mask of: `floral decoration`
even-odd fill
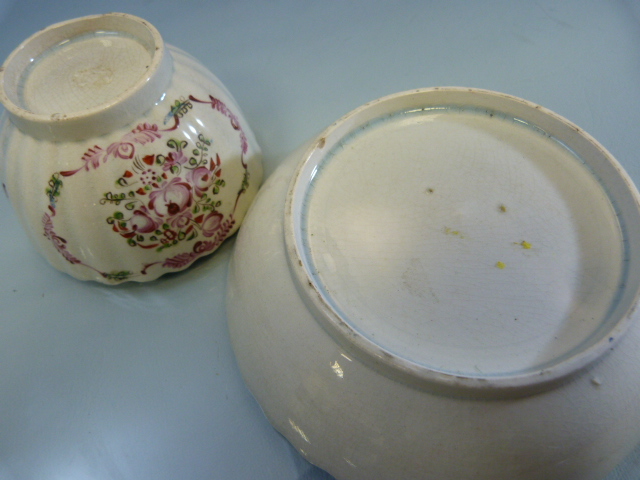
[[[96,270],[106,279],[116,282],[127,280],[137,275],[146,275],[148,269],[157,266],[169,269],[182,269],[201,256],[216,249],[227,237],[235,224],[234,214],[238,201],[249,185],[249,172],[243,156],[248,152],[248,142],[236,115],[220,100],[212,96],[206,101],[190,95],[187,99],[181,98],[174,102],[164,121],[165,126],[172,119],[173,125],[165,129],[155,124],[141,123],[118,140],[105,147],[95,145],[83,154],[79,168],[53,173],[45,190],[49,205],[43,216],[44,235],[68,262]],[[64,179],[100,168],[105,162],[124,161],[123,172],[115,182],[113,190],[103,193],[97,202],[115,207],[105,221],[131,248],[153,249],[158,252],[167,251],[166,259],[143,265],[138,272],[128,271],[102,272],[84,263],[72,253],[66,240],[56,234],[54,225],[58,201],[63,191]],[[231,213],[225,216],[219,210],[223,202],[217,195],[229,187],[223,176],[222,161],[218,153],[213,152],[214,140],[199,132],[193,144],[171,136],[185,116],[195,105],[207,105],[228,119],[232,127],[239,135],[241,153],[240,160],[244,173]],[[172,248],[187,243],[192,245],[190,252],[171,255]],[[163,146],[153,153],[139,147],[163,141]]]

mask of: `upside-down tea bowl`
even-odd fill
[[[204,255],[211,253],[230,235],[236,231],[261,181],[262,171],[259,147],[237,104],[223,84],[197,60],[181,50],[165,44],[157,29],[144,20],[128,14],[115,13],[79,18],[53,25],[29,37],[9,56],[0,72],[0,98],[6,110],[1,122],[0,145],[0,174],[4,188],[33,245],[54,267],[77,278],[111,284],[127,281],[150,281],[166,273],[182,270]]]
[[[263,185],[239,232],[230,267],[227,306],[230,335],[242,376],[270,421],[304,457],[341,480],[541,480],[602,480],[640,442],[640,329],[637,306],[640,283],[640,213],[638,192],[627,174],[607,150],[578,126],[546,109],[513,96],[483,90],[451,87],[407,91],[370,102],[343,117],[286,159]]]

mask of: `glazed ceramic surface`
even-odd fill
[[[6,107],[0,141],[2,183],[32,242],[53,266],[79,279],[113,283],[152,280],[165,273],[179,271],[215,249],[238,228],[261,180],[260,150],[237,105],[222,83],[195,59],[179,49],[164,44],[156,29],[143,20],[126,14],[109,14],[77,19],[52,26],[26,40],[5,62],[0,98]]]
[[[640,285],[640,213],[637,190],[619,164],[600,144],[574,124],[539,106],[511,96],[475,89],[437,88],[400,93],[372,102],[347,115],[288,158],[268,180],[250,211],[237,240],[229,276],[228,315],[231,337],[242,375],[271,422],[308,459],[340,479],[515,480],[550,478],[593,480],[604,478],[640,440],[640,329],[636,310]]]
[[[109,11],[124,11],[145,18],[161,32],[165,42],[191,53],[222,80],[237,100],[262,149],[265,173],[271,174],[290,152],[347,112],[374,98],[419,86],[469,85],[507,92],[551,108],[587,130],[613,153],[636,183],[640,185],[640,134],[640,65],[638,61],[640,4],[631,0],[510,2],[504,1],[393,2],[378,0],[364,2],[296,0],[213,2],[158,0],[56,0],[0,0],[0,63],[26,37],[54,22]],[[3,363],[0,372],[0,478],[4,480],[78,479],[107,480],[333,480],[333,476],[309,464],[269,425],[241,379],[229,344],[224,303],[228,264],[236,236],[185,271],[144,283],[128,282],[115,286],[79,281],[53,268],[35,252],[5,194],[0,193],[0,355]],[[607,480],[640,480],[640,446],[609,476]]]

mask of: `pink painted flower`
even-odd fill
[[[126,159],[132,159],[135,152],[135,148],[133,144],[128,142],[114,142],[107,147],[106,151],[107,155],[110,155],[117,158]]]
[[[189,171],[186,176],[186,179],[193,185],[196,195],[200,197],[210,188],[214,181],[215,177],[209,169],[205,167],[199,167]]]
[[[133,215],[129,222],[132,231],[142,234],[150,233],[156,231],[160,227],[160,223],[152,216],[146,206],[142,206],[140,209],[134,210]]]
[[[159,217],[163,218],[176,216],[191,206],[192,202],[192,187],[177,176],[169,182],[165,182],[158,190],[152,191],[149,195],[150,199],[149,206]]]
[[[202,232],[205,237],[210,237],[214,235],[220,228],[222,224],[223,215],[218,212],[211,212],[203,219],[201,227],[202,227]]]
[[[178,233],[173,230],[169,229],[163,231],[163,236],[165,237],[160,240],[164,244],[172,243],[178,236]]]
[[[192,218],[191,212],[189,210],[185,210],[172,218],[170,222],[171,226],[179,230],[183,229],[188,226]]]
[[[217,243],[209,241],[201,242],[203,241],[197,241],[193,248],[193,253],[198,255],[211,251],[215,249],[217,245]]]
[[[173,152],[169,153],[163,165],[163,170],[166,171],[170,170],[173,166],[181,166],[189,161],[188,157],[180,150]]]

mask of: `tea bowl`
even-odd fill
[[[507,94],[459,87],[438,87],[398,93],[369,103],[349,113],[288,157],[267,180],[249,211],[236,241],[229,271],[227,313],[232,344],[244,380],[274,427],[307,459],[340,479],[503,480],[602,480],[640,441],[640,327],[637,308],[640,283],[640,195],[623,168],[603,146],[572,122],[536,104]]]
[[[25,40],[8,58],[0,72],[0,99],[6,110],[0,122],[0,175],[5,191],[35,248],[56,268],[81,280],[93,280],[107,284],[153,280],[164,274],[185,269],[197,259],[214,251],[227,237],[235,233],[262,179],[261,151],[235,100],[219,79],[186,52],[165,44],[158,30],[143,19],[128,14],[112,13],[75,19],[50,26]]]

